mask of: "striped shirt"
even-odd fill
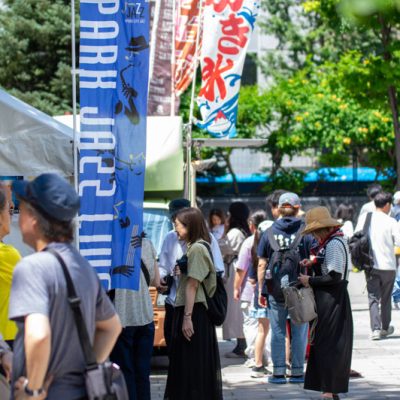
[[[351,267],[351,261],[350,257],[348,244],[346,239],[342,237],[336,237],[327,243],[325,251],[325,256],[324,261],[321,267],[322,275],[327,275],[330,271],[334,271],[341,274],[343,279],[345,269],[346,261],[347,259],[347,275],[344,279],[348,278],[349,271]]]

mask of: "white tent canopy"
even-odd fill
[[[65,176],[73,176],[73,133],[72,129],[44,113],[10,95],[6,91],[0,90],[0,176],[35,176],[47,172],[59,173]]]

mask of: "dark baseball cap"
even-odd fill
[[[12,188],[18,198],[30,204],[43,215],[48,218],[60,221],[70,221],[74,218],[78,211],[80,206],[79,197],[71,184],[59,175],[50,173],[46,173],[39,176],[32,181],[21,180],[12,182]]]
[[[169,213],[171,218],[173,218],[180,209],[186,208],[191,206],[190,201],[184,198],[179,198],[171,201],[170,200],[169,207]]]

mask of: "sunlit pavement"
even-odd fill
[[[395,327],[395,334],[388,339],[377,341],[371,341],[369,337],[370,333],[367,300],[365,289],[365,279],[362,273],[351,273],[349,287],[352,303],[355,335],[354,340],[352,368],[362,374],[363,378],[351,379],[349,393],[341,395],[340,398],[357,400],[366,399],[371,400],[394,399],[400,399],[400,311],[393,309],[392,323]],[[220,341],[220,349],[224,388],[224,399],[228,400],[289,399],[318,399],[322,396],[318,393],[304,390],[300,384],[275,385],[266,383],[266,379],[254,379],[250,377],[251,370],[245,367],[241,361],[224,358],[223,354],[231,350],[234,345],[233,343]],[[166,367],[167,363],[165,357],[156,357],[154,361],[153,374],[151,378],[153,399],[163,399],[167,371]]]

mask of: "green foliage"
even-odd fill
[[[71,11],[70,0],[6,0],[0,10],[0,85],[12,94],[45,112],[52,115],[71,111],[72,95],[70,66],[71,62]]]
[[[275,190],[285,188],[290,188],[290,191],[297,193],[301,193],[306,185],[304,181],[305,172],[300,170],[294,169],[281,169],[278,173],[271,177],[271,182],[268,182],[263,188],[263,192],[270,193]]]
[[[271,154],[274,164],[271,174],[279,176],[281,168],[284,155],[291,157],[314,149],[321,165],[332,166],[349,165],[354,157],[363,165],[369,165],[381,171],[385,168],[394,166],[396,162],[393,104],[389,106],[388,87],[400,87],[400,41],[390,39],[399,33],[400,12],[396,1],[371,0],[265,0],[263,4],[268,16],[261,22],[264,32],[277,38],[277,50],[269,52],[266,58],[260,61],[265,74],[274,78],[274,83],[264,93],[268,107],[266,123],[270,132],[265,150]],[[357,26],[351,23],[357,19]],[[347,13],[344,19],[342,13]]]
[[[260,18],[259,23],[263,32],[276,38],[277,42],[276,50],[267,52],[267,54],[260,62],[263,72],[268,76],[278,76],[282,75],[287,77],[305,66],[308,61],[318,65],[328,61],[338,61],[343,53],[350,49],[359,50],[363,52],[376,45],[379,41],[373,33],[362,27],[356,28],[343,20],[337,10],[338,0],[309,1],[301,0],[263,0],[262,5],[267,14],[265,18]]]
[[[369,102],[363,96],[353,93],[354,88],[351,79],[352,73],[366,63],[358,52],[351,52],[336,64],[328,62],[320,66],[316,66],[311,63],[288,79],[282,78],[271,88],[264,93],[269,109],[267,113],[270,117],[269,124],[271,133],[268,139],[267,151],[275,156],[275,173],[280,170],[283,155],[294,156],[313,148],[320,157],[321,164],[332,166],[348,165],[354,152],[362,163],[381,169],[392,166],[394,162],[394,137],[392,121],[389,108],[373,98]],[[361,85],[365,86],[371,78],[367,72]],[[278,159],[277,154],[282,155]]]

